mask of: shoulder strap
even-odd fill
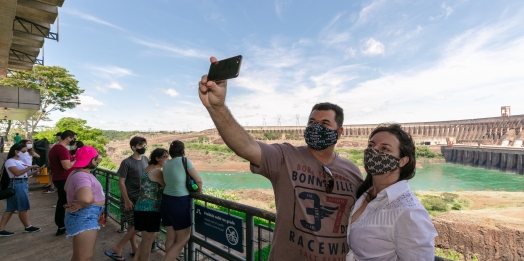
[[[182,157],[182,161],[184,168],[187,174],[187,159],[184,157]]]

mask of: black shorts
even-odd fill
[[[155,232],[159,232],[160,230],[160,213],[155,211],[134,211],[134,226],[137,231]]]
[[[163,194],[161,204],[160,210],[160,214],[162,219],[162,224],[165,226],[172,226],[174,230],[181,230],[187,228],[191,226],[191,221],[189,201],[189,196],[183,196],[179,197]]]

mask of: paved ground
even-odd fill
[[[55,193],[51,194],[42,194],[40,190],[32,190],[30,197],[31,209],[29,212],[29,216],[31,224],[41,228],[41,231],[33,233],[23,233],[24,228],[16,214],[11,218],[6,227],[7,231],[15,232],[14,236],[6,237],[0,237],[0,260],[4,261],[41,260],[70,260],[72,255],[72,240],[64,236],[56,237],[55,234],[57,228],[54,223],[54,213],[55,209],[52,207],[56,202],[57,196]],[[99,231],[93,260],[98,261],[112,260],[104,255],[104,251],[120,240],[123,234],[116,232],[120,225],[108,219],[106,226]],[[164,253],[161,249],[151,254],[150,261],[162,260]],[[131,248],[128,243],[124,251],[124,256],[128,261],[133,258],[129,255]],[[0,213],[4,213],[6,205],[5,200],[0,201]]]

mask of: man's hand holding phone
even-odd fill
[[[242,60],[242,56],[240,55],[219,61],[214,57],[209,58],[211,63],[208,74],[203,76],[199,84],[199,96],[204,106],[207,108],[224,106],[225,102],[225,98],[227,91],[227,79],[236,78],[239,74]]]

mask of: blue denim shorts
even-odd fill
[[[101,206],[92,205],[88,207],[83,208],[75,212],[66,212],[65,220],[65,225],[67,233],[67,237],[72,237],[82,232],[89,230],[99,230],[98,219],[100,215],[103,211],[105,207]]]
[[[10,188],[14,188],[15,193],[11,198],[6,199],[7,205],[6,212],[21,211],[30,210],[29,196],[28,189],[28,184],[27,179],[23,180],[24,179],[16,179],[10,183],[8,187]]]

